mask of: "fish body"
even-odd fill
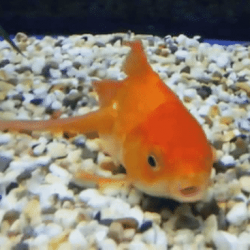
[[[176,95],[166,85],[152,69],[148,62],[140,41],[126,42],[132,48],[124,64],[123,69],[127,76],[124,80],[119,81],[111,80],[93,81],[93,86],[99,97],[100,109],[82,116],[44,121],[0,121],[0,130],[48,130],[54,132],[66,131],[79,133],[98,132],[100,138],[102,150],[111,156],[115,164],[122,164],[126,170],[126,177],[122,180],[153,196],[168,197],[184,202],[192,202],[202,199],[209,184],[213,161],[213,154],[212,149],[200,125],[188,111]],[[98,182],[114,183],[118,180],[110,178],[104,178],[82,172],[77,175],[83,179],[89,179]]]

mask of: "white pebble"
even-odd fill
[[[67,154],[66,145],[62,143],[56,142],[52,142],[47,145],[48,154],[53,158],[58,158],[67,156]]]
[[[0,134],[0,144],[6,144],[10,142],[12,138],[11,134],[7,133],[2,134],[4,133]]]
[[[218,67],[223,68],[227,67],[228,66],[230,62],[230,58],[228,54],[224,53],[221,53],[218,57],[216,63],[218,66]]]
[[[78,211],[76,210],[64,209],[60,209],[56,211],[54,215],[55,222],[61,224],[64,228],[68,228],[73,227],[77,224]]]
[[[226,217],[230,224],[237,225],[241,225],[244,221],[248,219],[248,212],[246,204],[243,202],[239,202],[241,203],[236,203],[227,214]]]
[[[45,65],[45,58],[43,57],[35,57],[32,62],[31,64],[31,68],[34,74],[41,74],[41,72],[42,70]]]
[[[142,234],[142,238],[143,242],[145,242],[147,244],[153,244],[155,243],[156,233],[154,228],[152,227],[146,231]]]
[[[49,239],[45,234],[41,234],[43,235],[38,235],[35,239],[31,241],[29,245],[31,249],[37,249],[41,250],[39,249],[43,250],[48,249]]]
[[[183,59],[187,59],[185,58],[187,57],[189,52],[184,50],[177,50],[175,53],[176,57],[181,60]]]
[[[180,34],[177,38],[176,36],[176,42],[179,44],[184,45],[187,39],[187,38],[184,34]]]
[[[62,103],[56,100],[56,101],[53,102],[51,106],[52,109],[57,110],[61,110],[62,108]]]
[[[197,93],[195,89],[185,89],[184,92],[184,96],[188,97],[193,99],[194,98],[196,97]]]
[[[163,250],[167,249],[168,243],[167,235],[165,231],[164,231],[157,225],[155,226],[156,232],[156,236],[155,243],[157,247],[157,249]]]
[[[238,240],[236,236],[224,231],[220,231],[222,230],[215,232],[213,236],[213,242],[215,245],[216,249],[221,250],[235,250],[237,248]]]
[[[89,188],[90,189],[83,190],[79,195],[79,199],[83,202],[88,202],[93,198],[91,197],[97,196],[101,195],[100,194],[98,190]]]
[[[88,247],[88,243],[83,234],[77,229],[76,229],[72,231],[69,236],[69,242],[73,245],[74,249],[87,249]]]
[[[99,244],[99,249],[102,250],[115,250],[117,249],[117,245],[113,239],[108,238],[106,239]]]
[[[34,147],[33,150],[34,155],[38,156],[44,153],[44,152],[46,148],[46,143],[40,143],[40,144]]]
[[[75,163],[81,160],[81,155],[82,151],[80,149],[76,149],[78,150],[71,151],[68,153],[67,160],[68,160],[72,163]]]
[[[206,105],[207,106],[203,106],[198,110],[198,114],[201,116],[207,116],[209,112],[210,108],[210,106]]]
[[[71,176],[68,171],[54,163],[52,163],[49,168],[49,169],[53,175],[54,175],[60,178],[60,179],[67,180],[69,181]]]
[[[72,61],[68,60],[65,60],[59,65],[59,69],[62,70],[66,70],[67,68],[67,70],[72,67],[73,64]]]
[[[140,206],[137,205],[135,206],[134,207],[130,209],[128,216],[134,218],[138,221],[139,227],[142,224],[144,215],[143,216],[143,211],[142,211]]]
[[[192,243],[194,240],[194,234],[191,230],[187,229],[180,229],[179,231],[178,229],[176,236],[174,237],[174,241],[176,244],[183,245]]]
[[[234,158],[230,155],[224,155],[220,160],[224,166],[233,165],[235,164],[235,162]]]
[[[249,250],[250,244],[250,236],[249,232],[242,232],[238,237],[238,243],[237,250]]]
[[[140,241],[136,240],[132,241],[129,245],[129,250],[144,250],[148,249],[146,244]]]
[[[62,74],[60,70],[56,69],[50,68],[49,72],[50,72],[51,77],[57,79],[57,78],[61,78]]]

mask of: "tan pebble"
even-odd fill
[[[7,211],[4,215],[3,219],[1,220],[6,221],[11,225],[15,220],[16,220],[18,219],[20,215],[19,212],[18,212],[14,210],[9,210],[11,211]]]
[[[234,120],[234,118],[230,116],[225,116],[220,118],[220,123],[223,124],[230,125]]]
[[[58,236],[53,238],[50,242],[48,248],[48,250],[59,250],[61,245],[68,241],[69,233],[70,233],[69,230],[67,230],[63,232]],[[66,249],[68,249],[67,247]],[[69,249],[71,249],[70,247]]]
[[[34,199],[30,201],[29,201],[25,208],[24,209],[24,213],[27,219],[31,220],[31,224],[33,222],[35,224],[39,223],[41,219],[41,209],[39,200],[35,199]]]
[[[131,229],[125,229],[124,232],[123,237],[123,241],[131,241],[133,238],[136,232],[137,231],[133,228],[129,228]]]
[[[0,91],[8,91],[13,89],[15,87],[13,85],[4,81],[0,81]]]
[[[28,37],[25,33],[19,32],[18,32],[15,37],[16,41],[19,42],[27,42],[28,38]]]
[[[243,149],[247,149],[248,144],[247,146],[247,144],[242,138],[238,137],[235,143],[237,147],[238,148]]]
[[[0,231],[2,235],[5,235],[8,231],[10,227],[10,223],[6,220],[2,221],[2,222],[0,226]]]
[[[248,193],[250,193],[250,176],[242,176],[239,181],[240,181],[240,185],[242,190]]]
[[[242,231],[243,227],[242,229],[242,225],[239,227],[240,226],[230,225],[229,226],[227,230],[228,233],[235,235],[239,235]]]
[[[105,170],[113,172],[114,171],[118,168],[116,166],[112,161],[108,161],[104,160],[106,161],[102,162],[100,167]]]
[[[246,92],[249,97],[250,95],[250,86],[245,82],[238,82],[234,85],[236,85],[236,87],[238,87]]]
[[[2,69],[1,71],[0,69],[0,79],[3,80],[8,80],[9,78],[7,73]]]
[[[117,222],[112,222],[110,226],[108,236],[113,239],[118,243],[123,239],[124,231],[122,224]]]
[[[185,96],[184,95],[183,101],[189,103],[192,101],[192,98]]]
[[[210,107],[209,113],[209,117],[213,118],[218,115],[220,115],[220,111],[218,106],[216,105],[214,105]]]
[[[218,230],[218,224],[216,216],[213,214],[211,215],[206,219],[204,223],[203,234],[205,238],[206,243],[211,243],[212,241],[213,234]]]
[[[0,101],[2,101],[6,98],[7,94],[6,92],[0,92]]]
[[[15,221],[11,226],[9,230],[10,231],[17,234],[22,233],[21,230],[22,232],[22,224],[20,219],[19,219]]]
[[[33,85],[33,80],[31,79],[25,79],[20,82],[20,83],[25,86],[30,87],[34,86]]]
[[[84,47],[86,42],[85,41],[84,39],[81,39],[75,42],[75,47]]]
[[[209,116],[205,116],[204,118],[205,122],[206,123],[210,126],[208,127],[212,127],[213,123],[213,122]]]
[[[116,219],[115,222],[117,222],[121,223],[124,229],[132,228],[137,229],[138,225],[138,223],[136,219],[132,218],[125,218],[121,219]]]
[[[227,130],[224,134],[224,138],[223,138],[225,142],[228,142],[235,137],[235,132],[232,130],[228,131]]]
[[[226,213],[227,209],[227,202],[223,201],[218,201],[217,204],[220,209],[225,213]]]
[[[160,214],[153,212],[145,212],[144,215],[145,219],[147,219],[154,222],[159,225],[161,222],[161,218]]]

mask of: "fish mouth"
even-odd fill
[[[201,190],[201,188],[196,186],[190,186],[183,188],[182,189],[179,185],[179,188],[178,188],[181,195],[185,197],[191,197],[195,196],[199,194]]]

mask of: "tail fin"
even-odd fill
[[[93,132],[98,131],[98,133],[100,129],[108,129],[112,122],[109,116],[104,112],[95,111],[82,116],[79,116],[62,119],[55,119],[39,121],[0,121],[0,130],[6,130],[23,132],[24,131],[50,131],[54,133],[66,132],[81,133]]]

